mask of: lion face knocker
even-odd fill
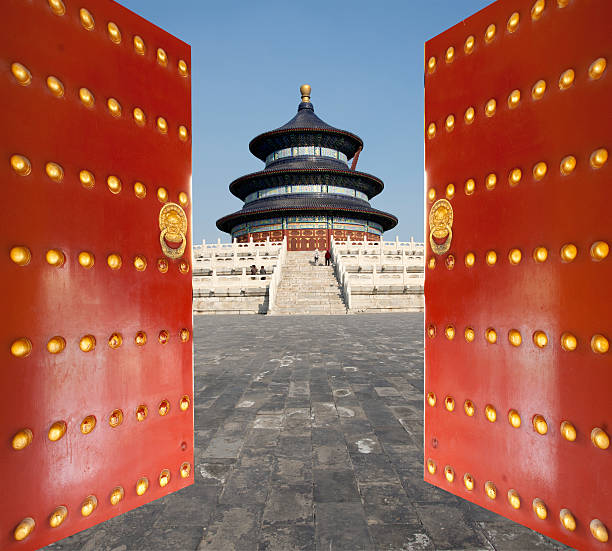
[[[432,205],[429,215],[430,234],[429,239],[432,250],[435,254],[440,255],[445,254],[450,249],[452,238],[453,210],[451,205],[447,199],[440,199]]]
[[[174,203],[166,203],[162,208],[159,214],[160,242],[163,253],[170,258],[179,258],[184,254],[187,242],[186,235],[188,224],[186,215],[182,207]],[[179,244],[179,247],[173,247],[168,244]]]

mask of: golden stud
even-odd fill
[[[160,473],[158,480],[160,487],[165,487],[170,481],[170,477],[171,475],[169,470],[167,469],[163,469]]]
[[[466,182],[464,187],[466,195],[470,195],[474,193],[475,189],[475,181],[472,179],[468,179]]]
[[[534,20],[538,20],[541,16],[544,10],[545,6],[545,0],[537,0],[533,5],[531,11],[531,18]]]
[[[35,527],[35,523],[34,519],[30,517],[26,517],[20,522],[14,530],[13,536],[16,541],[23,541],[31,534]]]
[[[189,74],[189,72],[187,64],[184,60],[180,59],[177,65],[179,74],[182,76],[187,77]]]
[[[455,329],[452,325],[448,325],[445,329],[445,334],[446,338],[450,340],[454,339],[455,333]]]
[[[427,395],[427,401],[429,406],[433,407],[436,405],[437,399],[435,393],[431,392],[430,391]]]
[[[453,46],[451,46],[446,50],[445,57],[445,62],[448,64],[452,63],[454,59],[455,54],[455,50]]]
[[[96,338],[92,335],[85,335],[80,339],[79,343],[79,347],[81,351],[86,352],[90,352],[94,350],[96,345]]]
[[[180,192],[178,196],[179,202],[183,207],[187,206],[189,201],[187,193],[183,192]]]
[[[14,341],[11,345],[11,354],[16,357],[21,358],[27,357],[31,353],[32,349],[32,344],[30,340],[26,337],[22,337]]]
[[[532,97],[534,100],[538,100],[542,98],[545,92],[546,88],[546,82],[543,80],[539,80],[533,85],[532,90]]]
[[[55,15],[62,16],[65,14],[66,10],[65,6],[62,0],[48,0],[48,3],[51,9]]]
[[[472,491],[474,488],[475,483],[474,480],[473,476],[469,473],[465,473],[463,478],[464,484],[465,486],[468,491]]]
[[[487,117],[491,117],[495,114],[496,110],[496,100],[492,98],[487,101],[487,102],[485,106],[485,114]]]
[[[562,261],[567,263],[571,262],[576,258],[577,254],[577,248],[574,244],[566,244],[562,246],[560,253]]]
[[[492,266],[496,264],[497,258],[496,252],[493,250],[491,250],[486,253],[486,261],[487,265]]]
[[[28,158],[22,155],[15,154],[10,157],[10,163],[12,168],[18,175],[23,176],[28,176],[31,172],[31,164]]]
[[[163,330],[159,332],[158,339],[159,343],[163,345],[167,343],[169,340],[169,333],[167,330]]]
[[[139,405],[135,412],[138,423],[144,421],[147,417],[148,413],[148,409],[146,405],[142,404],[140,405]]]
[[[178,131],[179,139],[184,142],[188,140],[189,136],[189,133],[187,127],[183,125],[178,126]]]
[[[561,90],[567,89],[571,87],[573,83],[575,78],[575,74],[574,70],[570,68],[562,73],[559,79],[558,85]]]
[[[47,351],[52,354],[56,354],[61,353],[65,349],[66,343],[65,339],[60,336],[53,336],[47,343]]]
[[[157,63],[162,66],[166,66],[168,61],[167,55],[165,51],[161,48],[157,48]]]
[[[48,76],[46,80],[47,86],[51,93],[57,97],[63,97],[65,92],[63,83],[59,79],[54,76]]]
[[[566,176],[570,174],[574,171],[577,162],[575,156],[570,155],[563,158],[560,165],[560,171],[561,175]]]
[[[510,424],[513,428],[519,428],[521,425],[521,419],[520,415],[517,410],[513,409],[510,409],[508,413],[508,420]]]
[[[182,328],[179,333],[180,340],[184,343],[189,341],[190,337],[190,331],[186,328]]]
[[[430,202],[436,201],[435,200],[436,196],[436,192],[434,188],[430,188],[428,191],[428,198]]]
[[[603,354],[608,352],[609,348],[609,343],[607,338],[600,334],[595,334],[591,340],[591,347],[593,352]]]
[[[67,424],[63,421],[57,421],[52,424],[48,431],[48,436],[49,440],[54,442],[59,440],[65,435],[67,428]]]
[[[123,419],[123,414],[122,410],[118,409],[114,409],[116,410],[113,410],[109,417],[109,424],[112,428],[116,428],[117,427],[122,423]]]
[[[147,340],[147,336],[145,332],[144,331],[140,331],[136,333],[135,338],[135,344],[139,346],[143,346],[145,345]]]
[[[93,415],[87,415],[82,421],[80,425],[80,430],[82,434],[87,434],[91,433],[94,429],[96,425],[97,421],[96,417]]]
[[[474,253],[470,252],[465,255],[464,263],[465,262],[466,267],[473,267],[475,263],[475,257]]]
[[[94,187],[95,183],[95,178],[92,172],[85,170],[81,170],[79,173],[79,179],[83,187],[90,189]]]
[[[121,180],[116,176],[112,175],[107,177],[107,183],[108,189],[112,192],[110,193],[116,194],[120,193],[122,188],[122,185]]]
[[[487,404],[485,408],[485,416],[489,422],[495,422],[497,417],[496,416],[496,410],[494,406],[490,404]]]
[[[567,509],[565,508],[560,510],[560,519],[561,523],[566,530],[570,531],[574,531],[576,527],[576,521],[572,513]]]
[[[122,113],[122,109],[120,104],[116,99],[111,97],[112,98],[108,98],[107,102],[107,106],[109,111],[112,116],[117,118],[121,117]]]
[[[144,41],[140,36],[136,35],[133,38],[133,43],[134,51],[139,55],[144,55],[146,51],[146,47]]]
[[[608,159],[608,152],[605,148],[601,148],[596,150],[591,154],[590,159],[590,163],[593,168],[598,169],[604,166]]]
[[[475,338],[475,333],[474,329],[470,327],[466,327],[464,334],[464,339],[465,337],[466,342],[470,343],[471,341],[472,343]]]
[[[83,87],[79,89],[79,97],[81,101],[85,106],[89,108],[93,108],[95,101],[94,95],[91,91]]]
[[[13,436],[11,444],[14,450],[20,450],[24,449],[32,443],[33,439],[33,434],[31,430],[26,428],[19,431]]]
[[[588,72],[589,76],[592,80],[596,80],[600,78],[603,74],[605,72],[607,63],[605,58],[601,57],[591,63]]]
[[[436,261],[435,257],[431,257],[428,262],[428,267],[430,270],[434,269],[436,265]]]
[[[434,138],[436,134],[436,124],[432,122],[432,123],[429,124],[427,128],[427,137],[430,139]]]
[[[520,168],[514,168],[510,173],[508,179],[509,184],[513,187],[519,184],[520,181],[522,176],[522,172]]]
[[[107,30],[109,38],[113,43],[118,44],[121,42],[122,36],[121,38],[121,33],[117,25],[113,22],[109,22],[107,25]]]
[[[450,396],[446,396],[445,399],[445,406],[446,410],[450,412],[454,411],[455,406],[455,402],[454,398]]]
[[[146,477],[142,477],[137,481],[136,486],[136,492],[138,496],[141,496],[145,494],[148,489],[149,483],[147,478]]]
[[[475,115],[475,111],[473,107],[471,106],[466,109],[466,110],[464,114],[464,120],[467,124],[471,124],[474,120]]]
[[[496,32],[496,28],[495,24],[490,24],[487,28],[485,32],[485,40],[488,44],[489,43],[494,39]]]
[[[118,504],[124,497],[124,489],[120,486],[116,486],[112,491],[109,498],[111,505],[114,506]]]
[[[492,328],[488,328],[485,333],[485,337],[487,341],[491,344],[495,344],[497,341],[497,336],[496,331]]]
[[[521,262],[522,256],[520,249],[514,248],[509,251],[509,255],[508,256],[510,264],[514,265],[518,265]]]
[[[472,53],[475,45],[475,38],[473,35],[469,35],[466,39],[464,43],[464,52],[468,55]]]
[[[68,509],[64,506],[59,506],[52,512],[49,518],[49,524],[51,528],[55,528],[59,526],[63,523],[66,518],[68,514]]]
[[[79,253],[78,257],[78,261],[81,266],[85,268],[89,268],[93,267],[95,261],[94,256],[93,254],[85,251],[83,251]]]
[[[123,339],[121,334],[117,332],[113,333],[112,333],[108,340],[108,346],[113,349],[115,349],[119,348],[122,344]]]
[[[520,333],[519,331],[515,329],[511,329],[508,334],[508,339],[511,345],[515,347],[516,347],[520,346],[522,342],[522,338]]]
[[[167,202],[168,198],[168,194],[167,190],[163,187],[159,187],[157,191],[157,197],[159,201],[163,203]]]
[[[536,432],[541,435],[545,435],[547,433],[548,429],[547,423],[543,416],[537,413],[532,420],[533,427]]]
[[[568,6],[570,0],[557,0],[557,6],[560,8],[564,8]]]
[[[92,31],[95,27],[95,22],[93,17],[91,13],[85,8],[81,8],[79,12],[80,20],[83,27],[87,30]]]
[[[538,162],[533,168],[533,174],[535,181],[539,181],[543,179],[547,172],[547,166],[545,162]]]
[[[427,468],[428,472],[432,475],[434,475],[437,469],[436,463],[431,459],[431,458],[427,460]]]
[[[81,507],[81,513],[83,517],[90,516],[96,508],[98,503],[97,499],[94,495],[90,495],[82,502]]]
[[[435,70],[437,62],[436,63],[436,58],[433,56],[431,56],[428,61],[427,64],[427,70],[429,74],[433,73]]]
[[[510,489],[507,494],[508,501],[511,507],[515,509],[519,509],[521,505],[521,502],[520,497],[517,491],[513,489]]]
[[[28,86],[32,80],[32,76],[30,72],[23,64],[17,62],[11,63],[11,71],[14,77],[19,84],[23,86]]]
[[[507,29],[510,33],[514,33],[517,29],[519,24],[520,18],[520,16],[518,12],[514,12],[510,17],[507,22]]]
[[[446,465],[444,470],[444,474],[446,479],[451,484],[454,480],[455,474],[454,470],[450,465]]]
[[[447,132],[451,132],[454,130],[455,122],[455,118],[453,114],[451,114],[447,116],[445,123],[445,127]]]
[[[577,338],[572,334],[568,332],[564,332],[561,337],[561,344],[562,348],[566,351],[574,351],[577,347]]]
[[[166,273],[168,270],[168,261],[164,258],[159,258],[157,262],[157,267],[160,273]]]
[[[159,405],[158,408],[158,412],[160,416],[164,416],[167,415],[170,409],[170,404],[168,400],[162,400]]]
[[[474,416],[475,412],[475,407],[474,403],[470,400],[465,400],[464,405],[464,411],[466,415],[471,417]]]
[[[519,106],[521,95],[520,90],[516,89],[512,91],[508,97],[507,103],[509,108],[513,109]]]
[[[543,348],[547,346],[548,342],[548,338],[545,332],[541,331],[538,330],[533,333],[533,341],[535,345],[539,348]]]
[[[485,181],[485,185],[488,191],[489,190],[493,190],[496,186],[497,180],[497,176],[493,173],[489,173],[491,174],[488,174]]]
[[[133,186],[134,192],[137,198],[144,198],[146,195],[146,187],[142,182],[136,181]]]
[[[485,492],[488,498],[492,500],[496,499],[497,495],[497,489],[495,485],[492,481],[487,481],[485,484]]]
[[[532,503],[532,507],[534,512],[539,519],[544,520],[547,518],[547,508],[544,502],[539,498],[535,498]]]
[[[46,261],[49,265],[56,267],[60,267],[64,264],[65,260],[65,256],[63,252],[57,249],[49,249],[45,255]]]
[[[28,265],[31,259],[31,253],[28,247],[22,246],[16,246],[11,248],[9,255],[11,260],[16,264],[20,266],[24,266]]]
[[[434,325],[430,324],[427,329],[427,333],[429,338],[434,338],[436,335],[436,328]]]
[[[168,129],[167,121],[162,117],[161,116],[157,118],[157,128],[160,133],[166,134]]]
[[[607,242],[601,241],[596,241],[591,245],[590,252],[592,259],[596,261],[600,261],[604,259],[608,256],[609,252],[609,246]]]
[[[454,255],[450,254],[446,257],[445,263],[446,267],[448,270],[452,270],[454,267],[455,263],[455,259]]]
[[[134,266],[136,270],[141,272],[146,270],[147,264],[146,258],[144,256],[140,255],[136,255],[134,259]]]
[[[189,462],[185,462],[181,465],[180,470],[180,476],[183,478],[188,478],[190,475],[191,470],[191,466]]]
[[[548,253],[547,248],[539,246],[541,247],[536,247],[533,252],[533,257],[536,262],[541,263],[545,262],[547,259]]]
[[[113,253],[107,256],[107,263],[109,267],[113,270],[117,270],[121,268],[122,265],[122,261],[121,256],[115,253]]]
[[[137,107],[136,106],[133,110],[133,116],[134,120],[137,125],[143,127],[146,123],[146,117],[144,112],[141,108]]]
[[[597,519],[593,519],[590,523],[589,526],[591,533],[595,539],[599,541],[604,543],[608,541],[609,537],[607,529],[601,520]]]
[[[576,429],[572,423],[568,421],[563,421],[560,425],[560,432],[564,439],[571,442],[576,441],[577,433]]]
[[[47,162],[45,166],[45,171],[48,177],[53,181],[57,183],[61,183],[64,176],[64,172],[62,168],[59,164],[52,162]]]
[[[188,395],[184,395],[181,399],[179,403],[179,406],[181,411],[186,411],[189,409],[190,403],[190,399]]]

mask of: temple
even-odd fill
[[[281,240],[286,236],[288,250],[328,250],[332,234],[336,240],[380,240],[384,232],[396,226],[398,220],[394,215],[370,207],[369,200],[383,190],[383,182],[375,176],[354,170],[364,142],[352,133],[332,127],[318,117],[310,100],[311,86],[303,85],[300,89],[302,98],[297,114],[285,125],[257,136],[248,144],[251,153],[266,163],[264,170],[242,176],[229,185],[230,192],[245,202],[243,208],[218,220],[216,224],[220,230],[229,233],[237,242]]]

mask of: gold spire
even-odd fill
[[[308,103],[310,102],[311,86],[307,84],[305,84],[300,87],[300,89],[302,102]]]

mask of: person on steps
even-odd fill
[[[328,266],[330,265],[331,254],[329,250],[326,250],[325,255],[325,265]]]
[[[314,254],[314,264],[317,265],[318,265],[319,257],[319,253],[318,249],[315,249]]]

